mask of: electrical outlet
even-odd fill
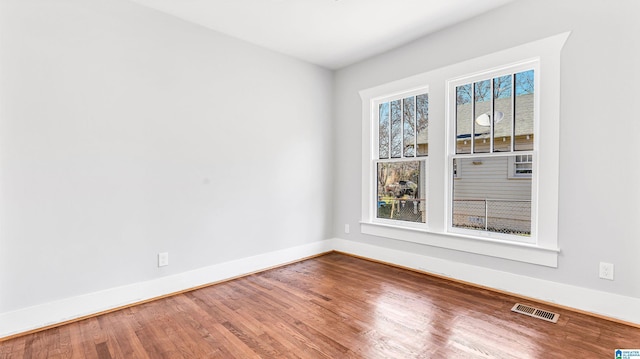
[[[600,262],[599,269],[599,277],[602,279],[614,280],[614,265],[610,263]]]
[[[349,224],[345,224],[344,228],[344,232],[347,234],[351,233],[350,232],[350,226]]]
[[[170,263],[169,262],[168,252],[163,252],[158,254],[158,267],[166,266]]]

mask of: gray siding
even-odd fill
[[[484,157],[476,159],[458,159],[458,177],[454,181],[454,199],[490,199],[513,200],[531,200],[531,180],[524,178],[512,179],[508,178],[508,172],[509,162],[508,157],[496,157],[492,158]]]

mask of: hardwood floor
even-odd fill
[[[640,348],[640,329],[556,308],[541,308],[561,314],[557,325],[509,311],[515,302],[542,306],[498,293],[336,253],[327,255],[205,288],[136,306],[56,328],[0,342],[0,358],[335,358],[614,358],[614,348]]]

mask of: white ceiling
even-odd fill
[[[331,69],[336,69],[388,50],[450,25],[503,5],[515,0],[131,0],[141,4],[240,39]]]

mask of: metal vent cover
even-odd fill
[[[543,310],[533,307],[517,303],[512,307],[511,311],[522,314],[554,323],[557,323],[559,316],[559,314]]]

